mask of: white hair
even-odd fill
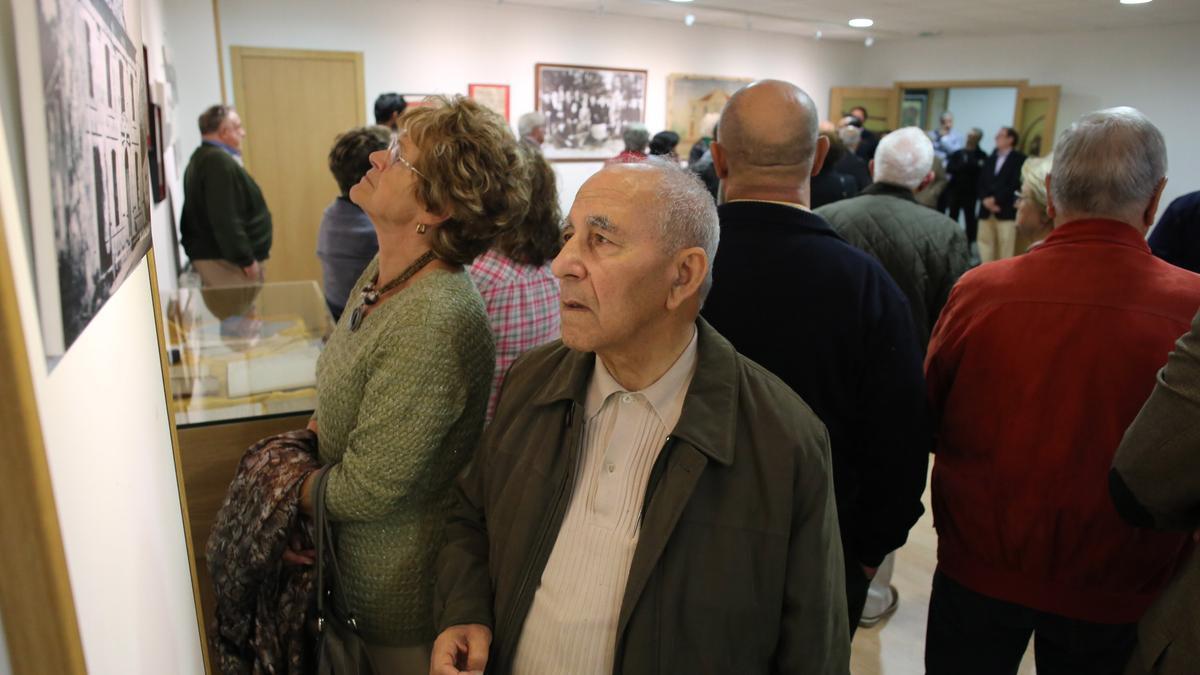
[[[874,155],[874,179],[878,182],[899,185],[914,191],[919,187],[932,168],[934,153],[932,144],[925,132],[916,127],[905,127],[889,133],[880,140]]]
[[[704,115],[701,120],[699,129],[701,136],[713,137],[714,128],[718,123],[721,116],[721,112],[709,112]]]
[[[861,141],[862,130],[855,126],[847,124],[837,129],[837,133],[839,138],[846,147],[853,151],[857,148]]]
[[[535,129],[546,126],[546,119],[544,114],[535,111],[526,113],[520,116],[518,120],[518,130],[521,137],[529,136]]]
[[[633,123],[625,126],[622,135],[626,150],[628,151],[641,152],[645,151],[650,139],[650,134],[646,127],[639,123]]]
[[[1164,138],[1159,130],[1139,111],[1130,107],[1116,107],[1086,114],[1061,134],[1054,150],[1050,189],[1055,209],[1062,213],[1122,216],[1133,210],[1144,210],[1167,171],[1167,156]]]
[[[698,247],[706,251],[708,270],[699,290],[701,303],[706,298],[713,282],[712,271],[719,241],[719,220],[715,202],[702,181],[695,173],[681,168],[678,164],[653,155],[642,163],[654,167],[660,177],[655,199],[661,206],[659,217],[662,240],[665,250],[672,255],[686,248]]]

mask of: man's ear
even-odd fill
[[[935,172],[931,171],[922,179],[922,181],[914,191],[914,193],[919,193],[929,187],[936,178]]]
[[[1165,177],[1160,180],[1151,200],[1142,216],[1144,228],[1148,231],[1154,224],[1160,202],[1168,179]]]
[[[820,171],[829,152],[830,146],[830,142],[828,137],[823,135],[818,135],[813,160],[813,165],[810,176],[816,176]]]
[[[1046,209],[1047,215],[1053,223],[1056,217],[1056,210],[1052,194],[1051,186],[1052,174],[1048,173],[1045,180],[1046,194],[1047,197],[1046,202],[1047,207]]]
[[[678,308],[694,296],[698,295],[700,287],[707,275],[710,263],[704,250],[699,247],[692,247],[682,250],[675,255],[672,261],[672,271],[674,278],[667,299],[667,308],[673,310]]]
[[[726,179],[729,173],[728,160],[728,156],[723,146],[717,141],[713,141],[710,145],[714,167],[717,177],[722,180]]]

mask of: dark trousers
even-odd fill
[[[847,607],[850,625],[849,630],[852,639],[863,613],[870,583],[855,557],[846,551],[845,558],[845,576],[847,596]]]
[[[963,196],[952,194],[948,200],[949,217],[957,222],[961,210],[964,215],[967,236],[969,244],[974,243],[977,237],[978,225],[977,199],[974,195],[968,196]]]
[[[929,609],[925,655],[926,675],[1016,675],[1031,636],[1034,640],[1035,660],[1038,675],[1121,675],[1136,643],[1136,624],[1110,625],[1093,623],[1042,612],[975,593],[938,571],[934,577]]]

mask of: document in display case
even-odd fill
[[[176,423],[181,429],[197,424],[241,422],[269,416],[309,413],[316,408],[316,362],[334,324],[318,284],[306,281],[217,288],[182,287],[168,305],[168,347]]]

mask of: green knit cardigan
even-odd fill
[[[327,509],[333,528],[344,589],[365,640],[376,645],[405,646],[429,643],[435,637],[432,616],[433,563],[443,540],[444,522],[453,479],[470,459],[482,429],[494,364],[495,348],[484,303],[465,271],[428,273],[376,307],[355,333],[349,330],[349,317],[361,301],[359,289],[377,273],[377,257],[358,280],[344,313],[320,356],[317,368],[319,450],[322,463],[333,465],[327,487]]]

